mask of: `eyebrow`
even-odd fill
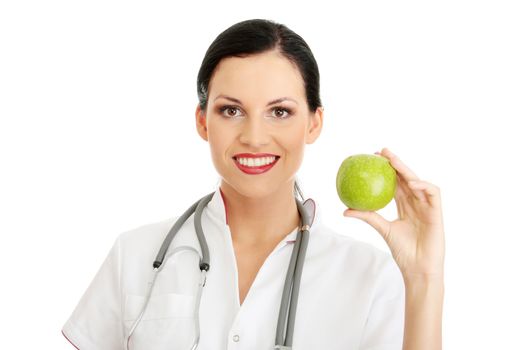
[[[292,98],[288,97],[282,97],[277,99],[276,99],[269,102],[267,105],[268,106],[282,102],[287,100],[295,102],[297,104],[298,104],[297,101]],[[214,101],[222,97],[223,98],[239,104],[242,105],[242,102],[239,100],[235,98],[220,94],[222,95],[217,96]]]

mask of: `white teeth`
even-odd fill
[[[270,164],[274,162],[276,158],[275,156],[270,156],[272,157],[249,158],[236,158],[239,163],[245,166],[252,167],[262,166]]]

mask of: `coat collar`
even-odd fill
[[[213,220],[217,223],[223,228],[227,225],[227,215],[224,197],[220,189],[220,185],[217,185],[214,193],[212,197],[205,210]],[[319,206],[315,202],[312,198],[305,200],[310,201],[314,204],[311,206],[312,210],[310,215],[313,215],[313,222],[310,228],[311,233],[316,227],[320,225],[321,219],[321,215]],[[294,241],[297,229],[294,229],[286,238],[287,242]]]

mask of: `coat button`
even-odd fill
[[[233,339],[234,342],[238,342],[240,338],[239,335],[235,335],[234,334]]]

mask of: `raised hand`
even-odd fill
[[[408,168],[399,158],[387,148],[383,148],[381,152],[374,153],[387,158],[397,174],[397,186],[394,198],[397,207],[398,217],[395,221],[388,221],[376,212],[347,209],[343,214],[344,216],[355,217],[368,223],[378,231],[385,240],[391,251],[392,255],[405,279],[415,277],[442,277],[444,265],[444,230],[441,204],[440,189],[435,185],[419,179],[413,171]]]

